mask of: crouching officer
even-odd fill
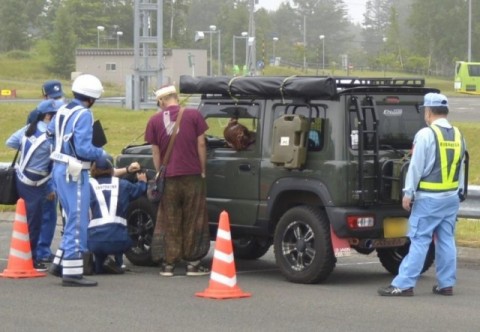
[[[128,232],[126,219],[128,206],[131,201],[137,199],[145,193],[147,188],[145,173],[136,173],[137,182],[133,183],[114,176],[113,158],[105,153],[94,162],[91,169],[90,188],[91,192],[90,197],[91,220],[88,227],[88,250],[94,254],[95,264],[95,273],[109,273],[120,274],[124,272],[121,267],[123,264],[123,254],[130,248],[132,243]],[[114,255],[115,260],[107,259],[108,255]]]
[[[53,171],[53,178],[58,197],[65,213],[66,221],[64,232],[60,246],[55,255],[53,263],[48,271],[54,275],[63,277],[62,286],[96,286],[97,282],[83,277],[83,253],[87,251],[87,229],[89,221],[89,207],[90,195],[89,176],[88,172],[93,161],[100,157],[103,152],[102,148],[94,146],[92,142],[93,134],[93,116],[90,108],[101,95],[103,91],[103,87],[99,79],[92,75],[85,74],[77,77],[72,84],[73,100],[60,108],[54,119],[49,125],[48,130],[53,134],[55,143],[54,151],[51,156],[54,162]]]

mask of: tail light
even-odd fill
[[[347,219],[347,223],[349,228],[352,229],[357,229],[370,228],[374,226],[375,222],[375,218],[372,216],[348,216]]]

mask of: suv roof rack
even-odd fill
[[[405,87],[425,87],[425,78],[402,78],[388,77],[374,78],[352,77],[334,77],[336,82],[337,88],[344,89],[357,87],[376,86],[381,86],[396,87],[400,86]]]

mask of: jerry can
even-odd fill
[[[284,115],[275,120],[273,130],[273,142],[271,160],[273,164],[284,167],[288,169],[296,169],[301,168],[305,165],[307,153],[306,141],[308,137],[309,127],[310,127],[307,118],[301,115]]]

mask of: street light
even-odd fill
[[[105,27],[103,26],[97,26],[97,48],[99,48],[100,44],[100,32],[105,30]]]
[[[117,38],[117,50],[119,47],[119,40],[122,35],[123,37],[123,33],[122,31],[118,31],[116,32]]]
[[[388,41],[387,37],[384,36],[382,39],[383,43],[384,43],[383,48],[384,46],[384,57],[383,61],[384,73],[384,78],[386,75],[386,59],[387,61],[386,57],[387,53],[386,45],[387,39]]]
[[[236,64],[236,39],[246,39],[246,46],[247,48],[248,38],[248,32],[242,32],[240,36],[233,35],[233,41],[232,60],[232,67],[234,68]],[[245,66],[247,61],[247,60],[245,57]]]
[[[320,35],[319,37],[322,42],[322,73],[324,76],[325,64],[325,35]]]
[[[210,66],[209,75],[213,77],[213,72],[212,59],[213,61],[212,52],[212,34],[217,32],[218,36],[218,68],[218,74],[220,77],[221,73],[221,30],[216,30],[217,27],[214,25],[210,25],[209,27],[210,31],[196,31],[195,36],[195,42],[202,40],[205,38],[204,34],[206,33],[210,34]]]
[[[210,38],[210,76],[213,76],[213,71],[212,73],[213,67],[213,61],[212,44],[212,35],[215,30],[216,30],[216,26],[215,25],[211,25],[209,26],[210,32],[209,36]]]
[[[273,66],[276,66],[276,57],[275,50],[276,42],[280,39],[277,37],[273,37]]]

